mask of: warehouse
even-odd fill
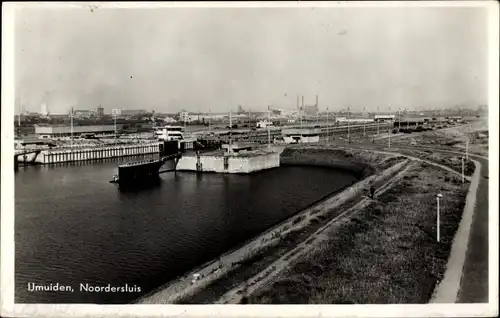
[[[52,126],[35,126],[35,133],[39,139],[64,139],[72,136],[74,137],[78,137],[82,135],[94,135],[97,137],[114,136],[115,132],[115,125],[103,125],[81,126],[74,126],[71,130],[71,126],[61,125],[54,125]],[[117,126],[117,131],[120,127]]]

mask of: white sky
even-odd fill
[[[485,8],[204,8],[114,9],[26,9],[17,13],[15,34],[16,114],[23,103],[23,110],[39,111],[42,103],[46,102],[51,113],[66,113],[72,105],[78,109],[91,109],[101,104],[108,113],[113,108],[154,110],[161,112],[175,112],[180,110],[226,112],[230,104],[263,111],[270,104],[276,107],[295,109],[297,94],[304,95],[306,104],[314,104],[315,94],[319,94],[320,111],[328,106],[331,111],[346,109],[350,104],[352,110],[366,110],[405,108],[431,109],[457,105],[474,106],[487,103],[487,12]]]

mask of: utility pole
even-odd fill
[[[348,132],[347,137],[349,144],[350,142],[350,106],[348,106],[347,120],[348,128]]]
[[[18,118],[18,126],[20,129],[21,124],[21,120],[22,108],[22,103],[20,106],[20,112]]]
[[[302,144],[303,134],[303,129],[302,114],[304,106],[304,96],[302,96],[302,104],[300,108],[300,134],[301,136],[300,141]]]
[[[72,106],[70,111],[71,133],[71,141],[70,143],[72,148],[73,144],[73,112],[74,114],[73,106]],[[116,128],[115,129],[115,135],[116,133]],[[116,125],[114,126],[116,127]]]
[[[437,241],[439,244],[440,240],[440,198],[442,198],[442,194],[438,193],[436,197],[437,201],[437,215],[436,219],[437,225]]]
[[[318,99],[318,95],[316,95],[316,101],[315,105],[316,111],[316,116],[317,118],[316,125],[318,125],[319,119],[319,112]]]
[[[363,124],[363,135],[365,138],[366,134],[366,111],[365,113],[366,107],[363,107],[363,119],[364,117]]]
[[[230,103],[229,116],[229,124],[230,128],[229,133],[229,152],[227,153],[231,154],[232,152],[232,91],[233,81],[231,81],[230,84],[229,105]]]
[[[398,122],[398,132],[400,131],[401,123],[401,111],[399,107],[398,112],[399,119]]]
[[[209,108],[208,126],[209,132],[210,134],[211,132],[211,117],[210,119],[211,115],[211,111]]]
[[[377,137],[380,133],[380,123],[378,119],[377,120]],[[379,107],[377,107],[377,115],[379,112]]]
[[[229,114],[229,144],[230,149],[231,151],[232,139],[232,111],[230,107]]]
[[[391,136],[392,132],[391,129],[391,124],[388,125],[389,131],[388,146],[389,149],[391,145]],[[389,113],[391,112],[391,108],[389,106]]]
[[[267,126],[268,136],[268,147],[270,147],[270,146],[271,141],[270,143],[271,138],[270,133],[270,122],[271,124],[270,117],[270,106],[268,106],[268,122]]]
[[[154,114],[154,109],[152,112],[152,118],[153,124],[152,122],[153,134],[153,139],[157,138],[156,137],[156,124]]]
[[[326,110],[327,110],[326,115],[326,123],[327,121],[326,130],[326,140],[328,143],[329,139],[329,109],[327,105]]]

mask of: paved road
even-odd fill
[[[489,191],[489,174],[488,159],[480,155],[469,154],[469,157],[478,161],[481,163],[481,176],[478,187],[476,203],[473,220],[471,227],[460,288],[458,294],[458,303],[488,303],[488,299],[489,275],[488,271],[489,249],[488,235]],[[430,150],[444,154],[456,156],[459,152],[445,150],[426,147],[412,146],[395,146],[392,148],[387,148],[387,144],[354,144],[348,146],[355,148],[370,148],[378,150],[391,151],[397,152],[397,148],[406,149]]]
[[[489,195],[488,197],[489,181],[487,178],[489,174],[488,160],[471,154],[470,157],[480,162],[482,171],[478,189],[473,221],[471,229],[460,289],[458,295],[458,303],[488,303],[488,289],[489,285],[488,276],[488,253],[489,249],[488,234],[488,229]]]

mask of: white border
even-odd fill
[[[262,316],[301,317],[334,316],[367,317],[433,317],[444,316],[465,317],[498,315],[498,174],[498,112],[499,26],[498,3],[494,1],[457,1],[429,2],[425,1],[405,2],[390,1],[385,2],[267,2],[197,3],[181,2],[173,3],[139,2],[115,3],[89,2],[85,3],[3,3],[2,10],[2,115],[1,137],[2,145],[1,160],[2,174],[1,191],[2,195],[1,216],[1,316],[44,317],[77,317],[114,316],[121,317],[136,316],[159,317],[174,316],[211,317],[258,317]],[[14,250],[13,246],[14,230],[14,199],[13,182],[14,178],[12,149],[14,128],[13,122],[14,112],[14,68],[14,8],[39,6],[45,8],[85,8],[89,9],[132,8],[224,7],[378,7],[485,7],[489,9],[489,120],[490,140],[489,183],[489,253],[490,257],[489,270],[489,304],[470,305],[462,304],[394,305],[230,305],[185,306],[181,305],[94,305],[90,304],[74,305],[30,305],[14,304]]]
[[[499,9],[498,2],[495,1],[495,5],[489,6],[488,29],[488,43],[489,47],[488,58],[488,67],[489,71],[488,84],[489,138],[489,204],[489,226],[488,230],[489,252],[489,304],[493,303],[498,305],[499,297],[498,290],[499,248],[498,244],[499,240],[499,202],[498,198],[499,174],[498,168],[499,152],[499,58],[500,37],[499,28]],[[495,313],[498,317],[498,306]]]

